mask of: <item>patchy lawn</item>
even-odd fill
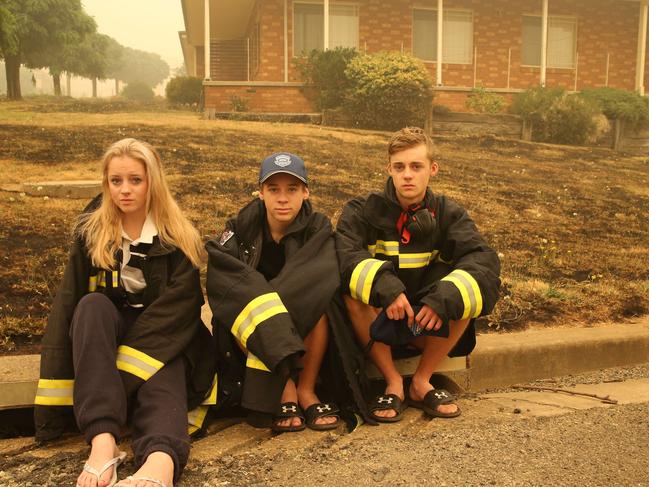
[[[625,320],[649,311],[649,156],[627,156],[602,149],[554,146],[495,138],[495,137],[436,137],[441,168],[432,188],[454,198],[467,209],[488,241],[502,256],[503,297],[492,315],[479,323],[479,328],[510,330],[528,326]],[[38,104],[2,102],[0,108],[0,187],[44,180],[99,178],[98,161],[108,144],[129,135],[150,142],[161,151],[172,188],[182,206],[206,239],[219,234],[226,218],[248,201],[257,187],[258,163],[267,154],[284,149],[303,155],[310,171],[312,197],[316,207],[336,221],[342,204],[350,197],[383,187],[387,134],[322,128],[318,126],[224,121],[203,121],[191,112],[75,113],[40,110]],[[43,199],[0,190],[0,349],[5,352],[39,341],[54,293],[62,274],[74,218],[87,202],[82,200]]]

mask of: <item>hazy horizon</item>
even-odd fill
[[[104,0],[82,0],[85,11],[95,19],[100,33],[108,35],[124,46],[159,54],[169,65],[172,70],[183,64],[183,58],[178,35],[178,31],[184,30],[184,25],[181,4],[180,0],[112,0],[108,2]]]

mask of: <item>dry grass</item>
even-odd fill
[[[491,317],[481,322],[479,327],[510,330],[528,325],[586,323],[621,320],[649,312],[649,157],[627,156],[600,149],[551,146],[487,137],[448,137],[436,139],[442,171],[433,182],[433,190],[447,194],[466,207],[491,245],[503,255],[503,297]],[[165,162],[171,185],[179,201],[206,239],[218,235],[226,218],[249,200],[255,188],[259,161],[267,154],[283,149],[303,155],[309,167],[314,205],[335,221],[344,202],[355,195],[383,188],[386,134],[332,129],[306,125],[200,120],[196,114],[179,112],[106,114],[39,113],[24,104],[0,103],[0,185],[56,179],[86,179],[96,177],[99,156],[110,143],[127,135],[144,139],[159,148]],[[70,226],[86,202],[36,198],[0,191],[0,341],[22,334],[39,334],[65,263]]]

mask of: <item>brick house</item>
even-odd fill
[[[208,111],[232,111],[238,101],[254,112],[307,113],[315,110],[293,65],[293,59],[305,51],[345,46],[369,53],[387,50],[408,52],[424,61],[435,86],[437,103],[462,112],[466,97],[475,86],[508,96],[536,85],[558,86],[577,91],[585,88],[607,86],[643,93],[649,84],[649,63],[646,55],[649,0],[181,0],[186,30],[179,33],[188,74],[203,78],[205,106]]]

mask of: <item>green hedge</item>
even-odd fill
[[[153,100],[155,95],[152,88],[147,84],[143,82],[138,81],[134,81],[130,83],[121,91],[120,96],[128,100],[142,102],[148,102]]]
[[[168,101],[173,104],[188,104],[190,105],[199,103],[202,91],[202,79],[195,77],[179,76],[171,79],[168,83],[165,90]]]
[[[356,125],[366,128],[386,130],[396,130],[409,125],[423,125],[427,110],[432,104],[433,96],[432,83],[423,62],[409,55],[395,52],[383,52],[378,54],[357,56],[349,62],[345,74],[350,83],[346,98],[345,109]]]

